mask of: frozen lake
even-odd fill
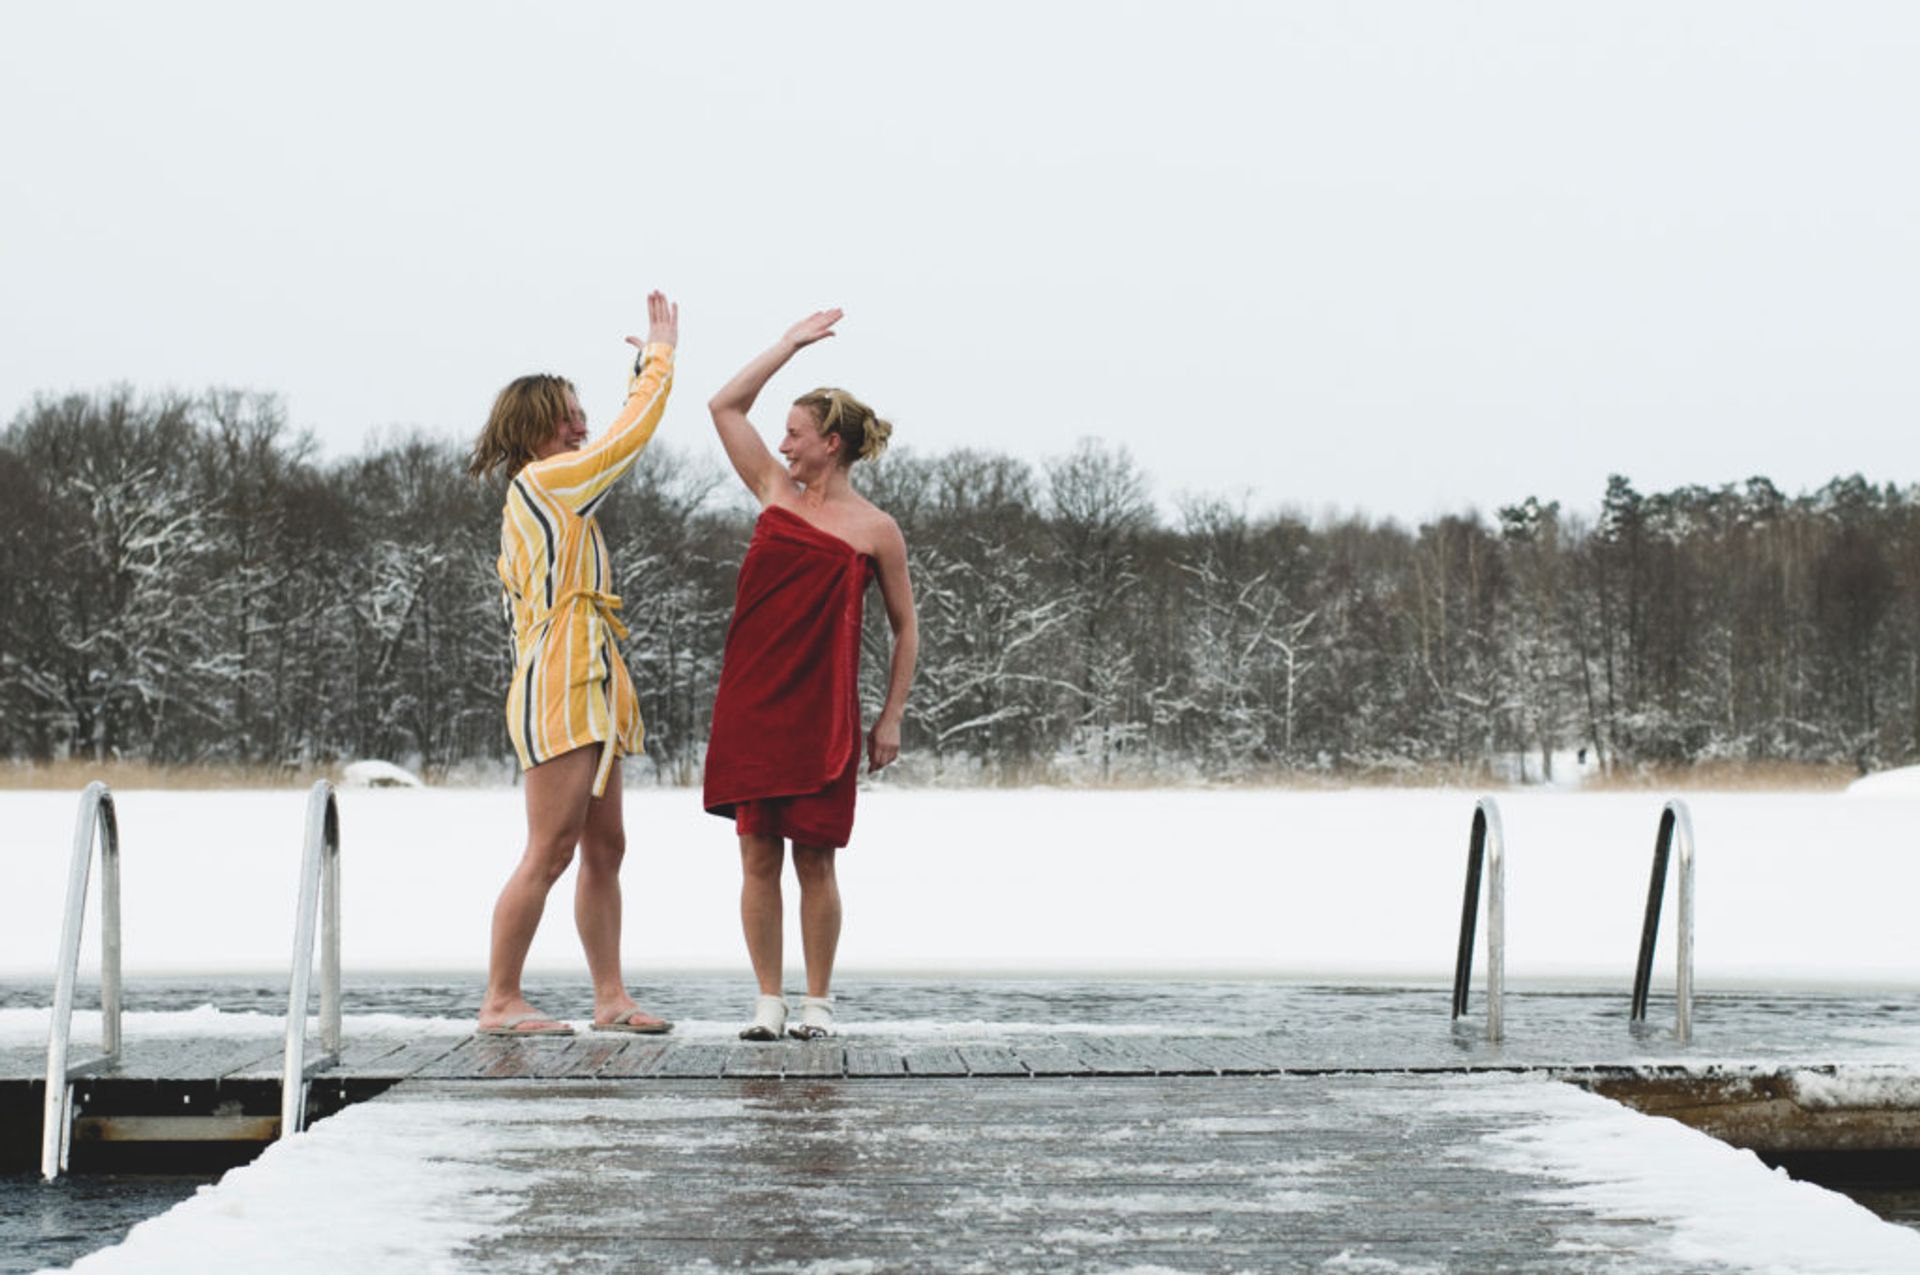
[[[1462,791],[879,791],[863,794],[853,844],[840,857],[847,918],[840,965],[847,973],[1258,974],[1354,981],[1450,978],[1473,793]],[[1698,840],[1697,962],[1702,986],[1920,987],[1920,950],[1911,941],[1911,899],[1920,896],[1920,795],[1703,793],[1688,796]],[[268,972],[286,968],[290,944],[305,792],[128,791],[117,795],[123,844],[125,960],[129,974]],[[344,963],[351,972],[474,971],[483,968],[490,906],[521,848],[522,808],[518,790],[343,790]],[[1508,971],[1513,980],[1630,980],[1660,796],[1522,791],[1498,795],[1508,838]],[[729,825],[702,812],[692,790],[641,790],[628,794],[625,958],[631,975],[745,967],[737,925],[737,856]],[[77,793],[0,792],[0,844],[8,887],[0,896],[0,977],[50,978]],[[578,970],[566,880],[557,889],[529,968]],[[798,966],[798,929],[789,922],[789,968]],[[91,926],[85,960],[98,954]]]
[[[1018,1040],[1034,1033],[1297,1036],[1339,1066],[1342,1053],[1480,1057],[1444,1019],[1473,792],[1216,792],[880,791],[864,794],[854,843],[840,859],[848,918],[839,979],[850,1033],[902,1040]],[[1699,1036],[1686,1057],[1822,1058],[1908,1073],[1920,1041],[1920,952],[1910,940],[1920,796],[1887,794],[1690,794],[1698,847]],[[283,1003],[305,792],[121,792],[129,1036],[277,1035]],[[239,1172],[81,1269],[192,1269],[214,1243],[238,1270],[284,1249],[280,1220],[299,1213],[315,1231],[344,1234],[369,1203],[353,1176],[379,1156],[395,1181],[447,1183],[430,1226],[380,1224],[365,1269],[482,1268],[475,1251],[534,1204],[480,1185],[534,1153],[512,1121],[484,1134],[442,1103],[351,1111]],[[1633,1220],[1632,1262],[1713,1251],[1726,1267],[1767,1269],[1766,1240],[1735,1254],[1726,1239],[1769,1217],[1847,1270],[1912,1269],[1915,1235],[1792,1184],[1712,1144],[1530,1086],[1518,1140],[1434,1129],[1448,1163],[1511,1173],[1524,1150],[1528,1189],[1585,1192],[1554,1232],[1572,1244],[1613,1211]],[[470,1029],[493,897],[520,850],[521,794],[508,789],[341,792],[348,1034],[461,1035]],[[1508,851],[1509,1052],[1554,1055],[1612,1041],[1645,1057],[1671,1053],[1657,1038],[1636,1043],[1622,1023],[1660,797],[1535,791],[1500,794]],[[737,871],[731,831],[685,791],[639,791],[628,796],[626,968],[646,1004],[679,1019],[678,1038],[730,1040],[749,991],[737,927]],[[0,792],[7,890],[0,894],[0,1047],[31,1050],[41,1042],[77,793]],[[103,1201],[23,1181],[0,1184],[27,1235],[0,1237],[10,1262],[67,1261],[102,1240],[193,1189],[190,1181],[114,1191]],[[584,1019],[587,989],[562,882],[532,956],[534,999],[564,1017]],[[1135,1227],[1056,1226],[1089,1269],[1110,1269],[1113,1250],[1173,1224],[1147,1211]],[[1394,1131],[1427,1095],[1364,1083],[1353,1088],[1356,1115]],[[1337,1236],[1343,1194],[1358,1202],[1369,1176],[1331,1174],[1315,1206]],[[1661,1175],[1684,1149],[1692,1195]],[[1671,949],[1663,942],[1655,986],[1671,985]],[[797,929],[789,926],[789,985],[798,981]],[[1126,1208],[1185,1206],[1163,1193]],[[97,1015],[79,1014],[79,1040],[97,1031]],[[607,1113],[650,1121],[647,1105]]]

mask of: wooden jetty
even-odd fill
[[[1401,1067],[1327,1067],[1245,1038],[1048,1036],[991,1043],[859,1040],[758,1044],[583,1034],[570,1038],[371,1038],[356,1042],[310,1086],[313,1129],[285,1149],[366,1164],[373,1180],[393,1181],[423,1130],[440,1130],[422,1174],[489,1170],[505,1219],[434,1266],[454,1270],[880,1272],[1359,1271],[1560,1272],[1577,1269],[1726,1272],[1725,1262],[1675,1249],[1671,1220],[1596,1213],[1557,1182],[1483,1153],[1514,1120],[1513,1108],[1474,1100],[1582,1086],[1661,1105],[1696,1123],[1706,1111],[1780,1114],[1788,1068],[1609,1064],[1555,1068],[1486,1060]],[[229,1147],[276,1122],[278,1050],[265,1041],[133,1041],[118,1066],[78,1081],[75,1168],[191,1131],[193,1121],[223,1121]],[[322,1194],[300,1207],[336,1211],[343,1229],[383,1204]],[[0,1053],[0,1091],[31,1091],[23,1052]],[[417,1269],[391,1254],[363,1270]],[[289,1161],[274,1157],[247,1171],[271,1176]],[[131,1249],[115,1269],[138,1270],[145,1257]],[[178,1099],[179,1116],[151,1113]]]
[[[1630,1048],[1574,1054],[1565,1049],[1491,1049],[1468,1032],[1438,1033],[1424,1050],[1388,1039],[1331,1050],[1312,1038],[1067,1034],[938,1043],[860,1038],[762,1043],[582,1032],[572,1037],[376,1036],[347,1040],[338,1062],[314,1074],[307,1097],[307,1119],[314,1122],[394,1088],[453,1082],[541,1082],[556,1084],[692,1081],[984,1082],[1395,1074],[1403,1076],[1527,1072],[1569,1081],[1650,1112],[1668,1115],[1779,1160],[1802,1154],[1920,1155],[1920,1113],[1881,1107],[1867,1112],[1797,1107],[1783,1088],[1786,1074],[1833,1068],[1815,1057],[1779,1062],[1660,1061]],[[80,1068],[74,1079],[73,1169],[80,1172],[105,1168],[204,1167],[243,1163],[280,1135],[282,1044],[277,1038],[133,1040],[113,1064]],[[30,1049],[0,1050],[0,1171],[27,1171],[40,1144],[44,1055]]]

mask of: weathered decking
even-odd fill
[[[1492,1047],[1466,1024],[1417,1039],[1354,1028],[1230,1036],[1066,1033],[930,1040],[853,1034],[830,1042],[743,1043],[712,1032],[653,1038],[584,1032],[568,1038],[350,1036],[339,1064],[314,1076],[314,1100],[316,1153],[382,1161],[384,1174],[481,1175],[495,1221],[447,1256],[442,1268],[476,1271],[1054,1272],[1171,1271],[1721,1271],[1727,1266],[1687,1256],[1672,1217],[1603,1215],[1487,1149],[1515,1117],[1485,1096],[1558,1090],[1552,1080],[1787,1071],[1763,1059],[1721,1068],[1658,1031],[1557,1031]],[[133,1038],[119,1062],[76,1083],[76,1151],[126,1113],[162,1105],[186,1117],[225,1111],[229,1121],[276,1111],[281,1042],[257,1038],[204,1041]],[[25,1102],[39,1091],[39,1051],[0,1050],[0,1088]],[[301,1208],[338,1209],[347,1228],[356,1211],[402,1207],[348,1185]],[[272,1177],[282,1159],[272,1155],[248,1172]],[[1796,1066],[1823,1062],[1804,1040]],[[418,1254],[390,1267],[418,1269]]]
[[[1499,1168],[1471,1153],[1502,1117],[1445,1104],[1431,1079],[1383,1075],[1101,1079],[1061,1085],[995,1085],[894,1080],[862,1085],[741,1082],[540,1086],[541,1099],[570,1121],[564,1145],[545,1145],[505,1125],[520,1087],[444,1081],[405,1086],[380,1101],[457,1106],[463,1119],[487,1123],[488,1164],[510,1168],[520,1184],[501,1232],[456,1254],[461,1269],[489,1272],[576,1271],[1118,1272],[1355,1271],[1564,1272],[1576,1238],[1584,1270],[1644,1269],[1654,1253],[1663,1272],[1723,1271],[1721,1265],[1670,1260],[1661,1226],[1613,1221],[1545,1198],[1552,1183]]]
[[[315,1082],[395,1083],[405,1080],[845,1079],[1220,1076],[1354,1072],[1565,1070],[1646,1064],[1646,1056],[1624,1048],[1583,1059],[1490,1053],[1471,1040],[1462,1048],[1390,1054],[1302,1049],[1287,1041],[1258,1038],[1103,1036],[1084,1033],[947,1044],[860,1039],[760,1043],[583,1033],[573,1037],[518,1038],[435,1036],[412,1041],[386,1036],[347,1041],[338,1064],[315,1073]],[[279,1040],[130,1040],[116,1063],[85,1067],[81,1078],[111,1081],[278,1081],[282,1056]],[[44,1074],[44,1054],[36,1050],[0,1050],[0,1082],[36,1081]],[[74,1060],[81,1064],[98,1051],[76,1046]]]

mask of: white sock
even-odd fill
[[[800,1019],[801,1027],[814,1030],[821,1034],[832,1035],[834,1030],[834,1004],[831,996],[819,998],[809,996],[803,998]]]
[[[749,1029],[757,1033],[763,1031],[767,1036],[778,1037],[784,1030],[787,1017],[787,1006],[783,997],[778,995],[760,995],[756,1002],[754,1017]]]

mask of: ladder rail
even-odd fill
[[[1487,1039],[1497,1044],[1503,1037],[1504,963],[1505,951],[1504,918],[1504,834],[1497,804],[1490,796],[1477,800],[1472,821],[1453,990],[1452,1016],[1456,1021],[1467,1012],[1476,926],[1484,867],[1487,921]]]
[[[341,1048],[339,826],[337,803],[332,785],[322,779],[310,789],[297,905],[283,1064],[280,1138],[288,1137],[304,1128],[308,1077],[338,1061]],[[316,911],[320,914],[321,1003],[320,1007],[321,1053],[310,1058],[307,1053],[306,1024],[315,943]]]
[[[1675,1030],[1676,1040],[1683,1045],[1690,1042],[1693,992],[1695,843],[1689,809],[1684,801],[1677,798],[1665,802],[1657,831],[1630,1008],[1630,1021],[1637,1024],[1646,1020],[1655,953],[1670,858],[1677,856]]]
[[[93,857],[97,847],[101,860],[101,946],[102,1058],[80,1065],[88,1068],[117,1060],[121,1050],[122,985],[119,834],[113,798],[107,784],[94,780],[82,792],[73,840],[47,1050],[42,1133],[41,1176],[53,1182],[67,1166],[71,1134],[71,1076],[76,1067],[70,1061],[72,1013]]]

